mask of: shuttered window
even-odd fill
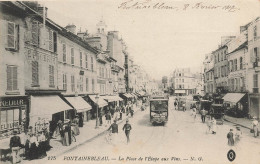
[[[9,91],[13,91],[18,90],[18,83],[17,66],[7,66],[7,90]]]
[[[75,78],[72,74],[71,79],[71,91],[74,92],[75,90]]]
[[[34,21],[33,23],[32,21],[32,32],[31,30],[32,34],[32,44],[34,45],[38,45],[39,43],[39,26],[38,22]]]
[[[83,61],[82,56],[82,52],[80,52],[80,67],[82,67],[82,59]]]
[[[71,64],[74,65],[74,48],[71,48]]]
[[[95,83],[93,78],[92,80],[92,92],[96,91],[95,90]]]
[[[54,66],[53,65],[49,65],[49,85],[50,87],[54,87]]]
[[[11,22],[8,22],[7,33],[7,48],[15,48],[15,24]]]
[[[94,71],[94,68],[93,57],[91,57],[91,70]]]
[[[254,74],[253,77],[253,88],[258,88],[258,74]]]
[[[240,69],[243,69],[243,57],[240,57]]]
[[[89,80],[90,79],[86,78],[86,92],[89,92]]]
[[[83,92],[83,76],[80,76],[80,87],[79,85],[80,89],[80,92]]]
[[[66,44],[63,44],[63,62],[66,63]]]
[[[32,61],[32,84],[33,86],[38,85],[39,85],[39,74],[38,67],[39,69],[38,65],[38,62],[36,61]]]
[[[53,31],[49,30],[48,33],[48,35],[49,47],[48,47],[50,51],[53,51]]]
[[[63,90],[67,90],[67,78],[66,74],[63,74]]]
[[[85,54],[85,67],[88,68],[88,56],[89,55]]]

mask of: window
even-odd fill
[[[85,67],[88,68],[88,56],[89,55],[85,54]]]
[[[237,59],[235,59],[234,62],[234,71],[237,71]]]
[[[92,80],[92,91],[94,94],[95,90],[95,83],[93,78]]]
[[[243,57],[240,57],[240,69],[243,69]]]
[[[63,90],[67,90],[67,75],[65,74],[63,74]]]
[[[86,92],[89,92],[89,80],[90,79],[86,78]]]
[[[75,92],[75,78],[73,74],[71,77],[71,91],[74,92]]]
[[[32,85],[34,86],[38,86],[39,84],[39,72],[38,67],[39,69],[38,62],[36,61],[32,61]]]
[[[233,72],[234,70],[234,61],[232,59],[230,65],[231,70],[229,71]]]
[[[48,39],[49,45],[48,49],[51,51],[53,51],[54,46],[53,45],[53,31],[52,30],[48,30]]]
[[[217,56],[215,54],[215,63],[217,63]]]
[[[66,44],[63,44],[63,62],[66,63]]]
[[[221,52],[221,61],[223,61],[223,52]]]
[[[253,32],[254,38],[254,40],[257,40],[257,26],[254,26]]]
[[[49,65],[49,87],[54,87],[54,66],[53,65]]]
[[[32,24],[32,32],[31,30],[32,34],[32,44],[34,45],[38,45],[39,43],[39,23],[37,21],[33,21]]]
[[[71,64],[74,65],[74,48],[71,48]]]
[[[80,76],[80,89],[79,87],[81,93],[82,91],[83,93],[83,76]]]
[[[80,52],[80,67],[82,67],[82,59],[83,61],[82,56],[82,52]]]
[[[8,22],[7,25],[7,46],[6,48],[14,50],[18,50],[19,48],[19,25],[16,25],[16,24],[12,22]]]
[[[94,62],[93,64],[94,60],[93,62],[93,57],[91,57],[91,70],[94,71]]]
[[[254,74],[253,77],[253,88],[258,88],[258,74]]]
[[[8,134],[12,134],[11,131],[15,129],[18,129],[20,124],[21,124],[21,121],[25,118],[24,115],[20,114],[23,112],[24,114],[24,110],[21,110],[17,108],[13,108],[15,109],[11,109],[5,110],[7,109],[2,109],[0,113],[0,122],[1,128],[0,132],[3,136],[4,135],[8,136]],[[4,133],[6,134],[3,134]]]
[[[184,82],[184,79],[182,79],[182,82]]]
[[[7,90],[9,91],[13,91],[18,90],[18,75],[17,66],[13,66],[9,65],[8,67],[7,65]]]

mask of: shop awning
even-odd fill
[[[87,111],[93,108],[81,97],[79,96],[77,97],[65,97],[65,98],[74,108],[75,110],[76,108],[77,112],[82,112]]]
[[[137,98],[137,95],[133,93],[131,93],[132,96],[136,98]]]
[[[71,109],[73,108],[70,106],[59,97],[60,96],[54,95],[50,95],[48,96],[31,96],[31,108],[30,117],[34,117],[51,118],[52,116],[52,114]]]
[[[130,95],[132,94],[126,93],[122,95],[127,98],[132,98],[134,96]]]
[[[99,107],[103,107],[109,104],[100,96],[99,95],[98,103],[97,103]],[[95,100],[96,95],[89,95],[89,97],[91,100],[92,101],[95,103],[96,103],[96,98]]]
[[[114,95],[108,95],[106,96],[102,96],[102,98],[109,102],[120,101],[124,100],[118,96]]]
[[[225,102],[237,103],[238,102],[244,97],[242,96],[246,96],[245,95],[244,93],[227,93],[223,98]]]
[[[175,90],[175,93],[186,93],[185,90]]]

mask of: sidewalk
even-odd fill
[[[109,127],[110,126],[106,126],[105,117],[104,115],[103,118],[103,125],[98,127],[97,129],[95,128],[96,124],[96,120],[91,120],[87,122],[84,122],[84,126],[81,128],[80,129],[80,133],[76,138],[77,141],[72,143],[70,146],[63,146],[59,138],[50,140],[50,144],[53,148],[47,152],[47,157],[43,158],[44,161],[45,160],[49,157],[57,157],[65,153],[77,148],[77,147],[93,140],[99,136],[105,133]],[[122,120],[118,121],[117,123],[119,124],[125,121],[128,117],[124,112],[123,115]],[[140,110],[139,106],[138,108],[134,106],[134,109],[135,113],[139,111],[141,111]],[[40,162],[42,161],[41,159],[37,159],[32,162]],[[21,162],[25,163],[31,163],[32,161],[29,161],[26,160]]]
[[[224,121],[225,119],[225,121],[233,123],[248,129],[251,129],[251,126],[252,120],[245,118],[238,118],[232,117],[225,115]]]

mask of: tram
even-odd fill
[[[168,120],[168,105],[169,99],[165,97],[154,97],[150,99],[150,121],[153,125],[158,124],[162,124],[164,125]]]

